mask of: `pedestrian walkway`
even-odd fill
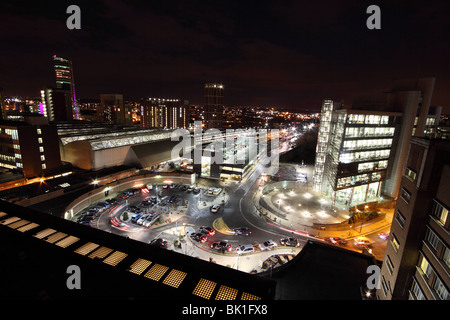
[[[347,223],[350,216],[349,207],[343,204],[335,202],[319,193],[312,191],[306,184],[302,184],[295,181],[280,181],[268,184],[264,186],[260,186],[253,196],[253,204],[255,209],[252,213],[268,221],[277,226],[299,233],[307,233],[312,236],[324,239],[330,237],[340,237],[344,239],[351,239],[373,233],[390,226],[391,225],[394,209],[390,209],[378,208],[381,214],[381,218],[366,222],[362,224],[358,223],[352,225]]]
[[[229,194],[228,194],[224,188],[223,188],[219,195],[213,195],[203,194],[198,198],[197,205],[198,209],[202,210],[203,209],[209,208],[214,205],[219,205],[223,207],[228,201],[230,198]],[[207,190],[205,190],[201,192],[207,192]]]

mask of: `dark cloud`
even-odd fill
[[[6,94],[37,95],[41,87],[55,83],[50,56],[55,53],[73,60],[79,97],[97,97],[101,93],[112,92],[123,93],[126,97],[159,96],[184,98],[202,104],[203,85],[204,81],[223,81],[226,86],[226,103],[232,105],[265,105],[295,107],[319,107],[322,99],[327,98],[351,100],[353,96],[362,93],[379,92],[388,88],[392,80],[403,77],[435,76],[437,80],[433,103],[448,106],[450,99],[450,78],[447,71],[450,49],[449,6],[446,1],[376,1],[382,11],[382,30],[370,31],[365,26],[368,1],[155,1],[86,0],[82,1],[45,1],[33,2],[3,1],[0,6],[0,21],[2,50],[0,50],[0,81]],[[68,15],[64,12],[69,4],[78,4],[82,12],[82,30],[68,30],[65,25]]]

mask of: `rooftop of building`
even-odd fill
[[[163,130],[154,128],[148,129],[143,129],[138,126],[133,126],[119,125],[86,121],[75,121],[71,122],[61,122],[56,124],[58,129],[58,135],[62,145],[78,141],[88,141],[93,150],[97,150],[150,142],[165,140],[170,138],[172,130]]]
[[[118,166],[95,171],[82,170],[71,165],[67,164],[54,171],[50,174],[42,178],[42,181],[38,181],[13,188],[6,189],[0,191],[0,199],[14,202],[34,197],[58,190],[64,190],[64,193],[68,193],[76,190],[83,186],[91,186],[92,180],[107,176],[111,174],[132,169],[128,166]],[[3,176],[6,179],[12,175],[12,170],[6,169],[2,169],[0,176],[0,180]],[[23,178],[24,175],[14,174],[15,180]],[[7,181],[12,181],[11,179]]]
[[[0,241],[5,244],[0,247],[0,253],[3,262],[1,268],[3,276],[1,298],[58,299],[151,299],[159,300],[186,299],[190,300],[230,298],[234,300],[247,299],[273,300],[275,285],[274,281],[171,251],[150,246],[148,244],[67,221],[36,211],[5,202],[1,202],[2,211],[0,218]],[[70,290],[67,286],[68,276],[68,267],[74,265],[80,268],[81,290]]]
[[[291,264],[283,266],[270,272],[265,273],[265,277],[269,277],[277,282],[275,300],[362,300],[361,288],[365,288],[367,279],[369,275],[366,272],[369,265],[377,265],[374,257],[370,255],[355,252],[317,241],[312,241],[310,239],[297,256],[293,259]]]

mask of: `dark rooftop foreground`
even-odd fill
[[[1,298],[54,299],[131,299],[182,300],[214,299],[245,300],[272,300],[274,295],[275,281],[249,274],[171,251],[150,246],[144,243],[81,225],[46,214],[0,200],[0,254],[1,258],[0,269]],[[73,271],[68,274],[67,270],[70,265],[77,265],[80,269],[81,290],[69,289],[66,284]]]
[[[376,264],[375,260],[372,256],[355,252],[317,241],[313,241],[309,240],[305,246],[295,258],[285,268],[281,267],[265,274],[265,276],[270,277],[277,282],[275,300],[361,300],[361,287],[365,287],[367,279],[370,275],[366,273],[367,266]]]

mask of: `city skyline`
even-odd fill
[[[343,100],[346,105],[351,104],[355,94],[379,92],[387,89],[385,84],[399,78],[437,77],[432,105],[443,105],[443,113],[448,113],[450,96],[446,88],[450,83],[444,64],[449,51],[445,9],[449,5],[441,1],[430,2],[425,7],[417,3],[399,4],[379,3],[382,14],[381,30],[369,30],[366,26],[368,2],[335,3],[330,1],[327,5],[286,2],[244,3],[230,2],[218,4],[192,2],[171,4],[114,1],[107,4],[101,1],[75,2],[81,8],[81,30],[68,30],[66,24],[68,3],[47,1],[25,7],[6,0],[2,5],[0,16],[3,26],[15,26],[2,35],[4,49],[1,54],[4,95],[38,96],[41,88],[55,83],[50,57],[55,54],[73,60],[78,98],[92,98],[106,92],[123,92],[125,100],[150,96],[182,97],[197,105],[203,102],[203,85],[207,82],[221,82],[227,87],[225,105],[261,106],[319,110],[323,99]],[[30,45],[34,54],[29,54]]]

